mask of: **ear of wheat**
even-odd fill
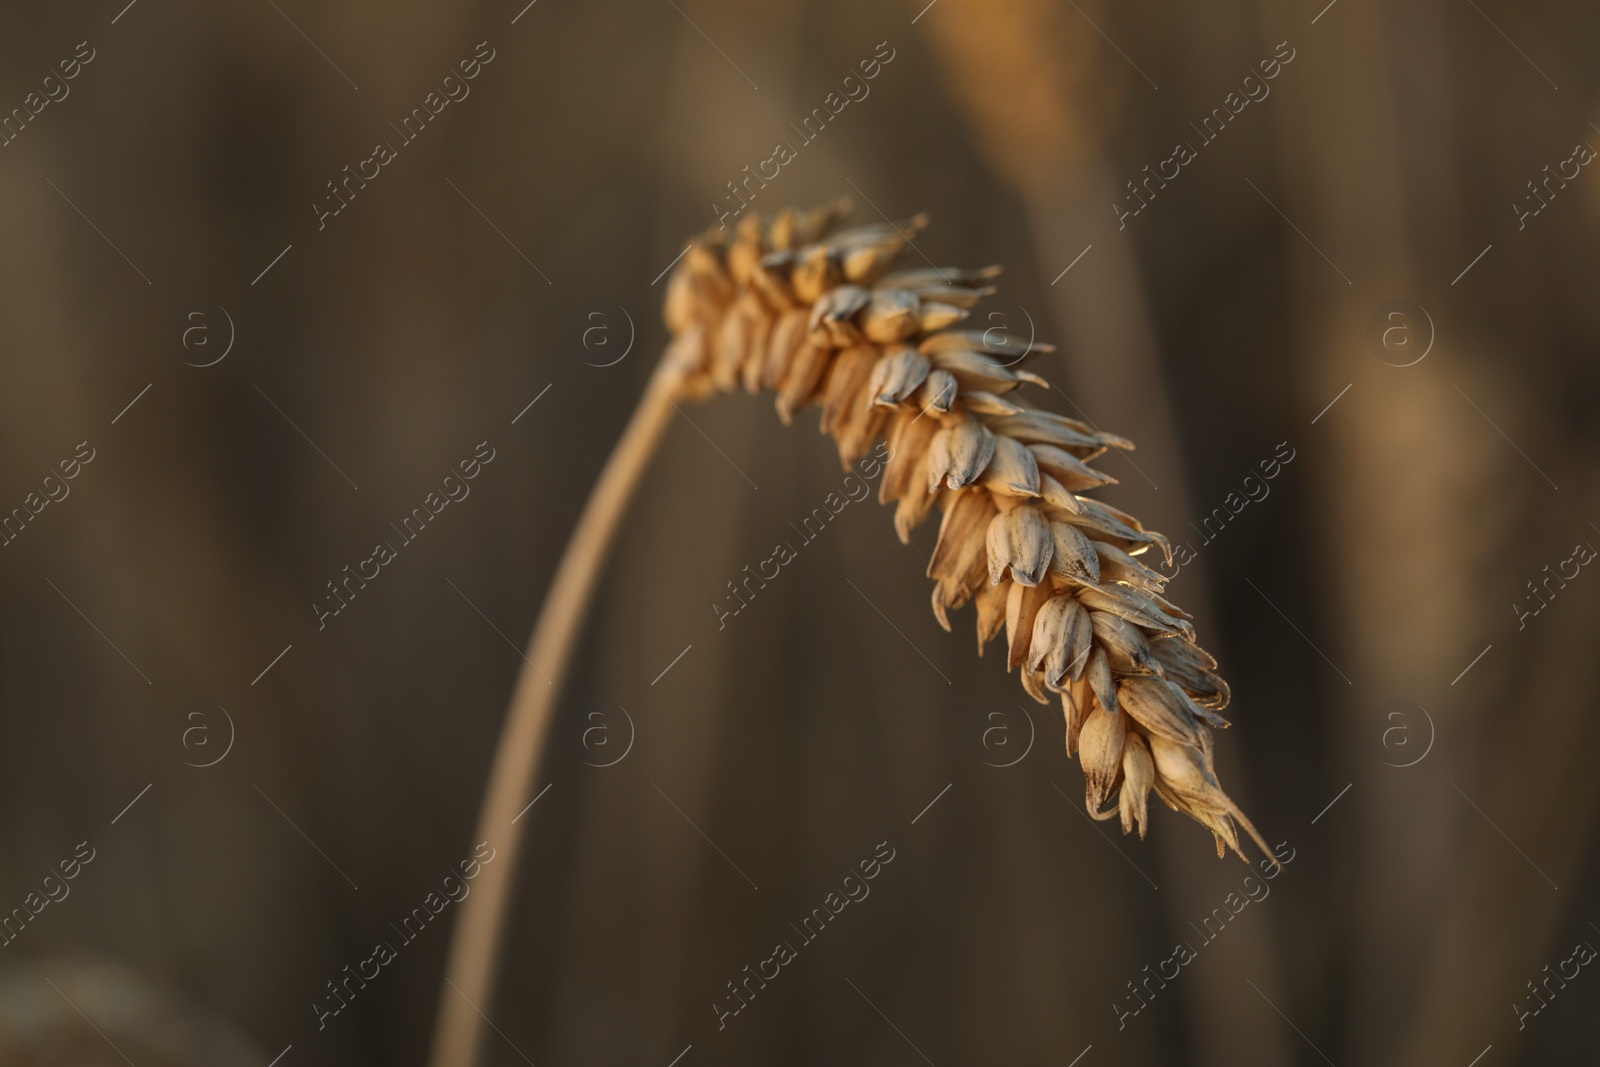
[[[832,435],[847,469],[883,438],[891,446],[879,499],[896,505],[894,524],[903,543],[937,505],[943,515],[929,568],[934,616],[947,631],[951,609],[975,605],[979,652],[1005,629],[1007,670],[1018,669],[1024,689],[1039,703],[1062,700],[1067,754],[1077,753],[1085,775],[1087,811],[1098,820],[1119,817],[1125,832],[1146,830],[1149,792],[1214,832],[1219,854],[1239,847],[1236,823],[1273,857],[1251,823],[1219,786],[1213,769],[1211,728],[1229,725],[1217,713],[1230,699],[1215,660],[1195,643],[1191,618],[1163,596],[1166,577],[1137,558],[1154,547],[1171,563],[1170,544],[1127,513],[1082,493],[1115,481],[1087,464],[1110,447],[1132,450],[1133,442],[1028,403],[1018,387],[1049,383],[1023,366],[1032,355],[1054,349],[997,332],[954,329],[992,288],[998,269],[893,269],[926,219],[837,230],[848,207],[841,202],[807,212],[784,211],[769,219],[747,216],[734,230],[711,231],[693,243],[670,279],[664,313],[674,338],[665,357],[669,385],[681,396],[704,397],[718,391],[775,389],[777,412],[786,424],[809,403],[821,405],[821,430]]]
[[[670,279],[664,311],[673,339],[587,501],[546,595],[495,751],[474,840],[493,842],[502,858],[484,870],[456,920],[430,1060],[431,1067],[476,1063],[501,951],[527,806],[552,727],[559,695],[606,553],[678,399],[704,398],[720,391],[773,389],[784,422],[814,402],[847,467],[885,438],[890,446],[879,497],[896,505],[895,527],[903,542],[937,505],[943,516],[929,571],[934,614],[947,630],[950,610],[974,603],[980,651],[1006,629],[1006,662],[1036,701],[1062,700],[1068,754],[1077,753],[1084,771],[1088,813],[1146,833],[1149,793],[1212,830],[1220,854],[1240,850],[1237,827],[1242,827],[1274,864],[1279,861],[1215,779],[1210,728],[1228,725],[1217,713],[1230,695],[1213,658],[1195,644],[1191,619],[1163,596],[1164,576],[1137,558],[1154,548],[1171,560],[1168,542],[1119,509],[1081,494],[1115,480],[1087,465],[1109,447],[1133,449],[1132,442],[1025,402],[1018,387],[1049,384],[1022,364],[1050,346],[954,328],[985,295],[999,269],[892,269],[926,219],[838,230],[848,207],[841,202],[808,212],[785,211],[694,239]]]

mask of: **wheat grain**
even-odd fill
[[[732,232],[710,232],[692,242],[669,282],[665,312],[673,339],[585,505],[541,610],[495,752],[475,840],[494,840],[503,855],[462,903],[452,942],[429,1062],[434,1067],[476,1062],[485,1022],[476,1005],[491,1001],[522,833],[518,824],[549,740],[559,695],[606,552],[678,399],[699,399],[720,391],[773,389],[783,422],[811,403],[822,407],[821,429],[833,436],[847,467],[884,438],[892,448],[880,483],[880,502],[895,502],[894,527],[904,542],[937,504],[944,513],[928,576],[934,580],[933,611],[948,630],[950,609],[974,604],[980,651],[1005,629],[1007,662],[1036,701],[1062,700],[1068,755],[1077,752],[1085,774],[1087,810],[1098,820],[1120,817],[1124,832],[1146,832],[1149,792],[1213,831],[1220,852],[1239,849],[1236,822],[1277,865],[1261,836],[1216,783],[1209,726],[1227,726],[1216,713],[1230,698],[1214,659],[1195,644],[1190,618],[1161,595],[1166,578],[1137,559],[1154,546],[1171,562],[1168,541],[1116,508],[1080,493],[1115,481],[1087,464],[1107,448],[1133,449],[1132,442],[1026,403],[1016,392],[1022,384],[1048,385],[1020,363],[1050,348],[1004,335],[951,329],[987,294],[1000,269],[921,268],[887,273],[925,219],[839,231],[847,207],[842,201],[808,213],[785,211],[766,221],[747,215]]]
[[[775,389],[777,411],[785,423],[810,403],[822,407],[821,430],[832,435],[847,468],[883,438],[891,447],[879,500],[896,503],[895,528],[903,543],[937,504],[944,514],[927,576],[934,580],[932,611],[948,631],[950,610],[975,604],[980,652],[1005,627],[1008,663],[1036,701],[1062,700],[1068,756],[1077,751],[1085,774],[1087,811],[1098,820],[1120,817],[1124,832],[1146,833],[1149,792],[1213,831],[1220,857],[1230,847],[1241,854],[1236,824],[1272,859],[1273,853],[1215,779],[1211,728],[1229,725],[1217,713],[1230,697],[1215,660],[1195,643],[1191,619],[1162,596],[1166,578],[1136,558],[1155,547],[1172,564],[1168,540],[1114,507],[1080,493],[1115,481],[1087,464],[1110,447],[1131,450],[1134,443],[1026,402],[1018,387],[1049,384],[1020,364],[1050,347],[990,331],[952,329],[992,288],[998,268],[888,271],[927,219],[838,230],[849,206],[842,201],[808,212],[784,211],[769,219],[746,216],[735,229],[712,231],[695,240],[669,282],[664,313],[673,337],[663,361],[663,381],[679,397],[704,398],[718,391]]]

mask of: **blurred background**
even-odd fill
[[[470,855],[482,787],[524,644],[569,531],[663,344],[661,275],[743,175],[788,142],[797,154],[751,205],[761,212],[851,195],[860,222],[932,213],[919,248],[938,264],[1005,264],[1002,291],[974,319],[1059,344],[1037,367],[1060,391],[1045,403],[1136,439],[1105,496],[1194,552],[1171,588],[1234,687],[1218,772],[1267,837],[1294,856],[1264,898],[1236,908],[1249,867],[1215,858],[1209,834],[1162,808],[1145,843],[1085,818],[1058,711],[1031,703],[994,654],[975,656],[968,612],[947,635],[927,611],[932,523],[903,548],[877,504],[853,505],[722,630],[712,605],[843,478],[811,412],[785,430],[764,397],[721,397],[675,421],[608,565],[531,809],[486,1064],[995,1063],[1494,1065],[1590,1062],[1596,1049],[1596,847],[1599,582],[1582,565],[1597,543],[1595,250],[1600,204],[1593,5],[1479,0],[1181,4],[980,0],[419,4],[117,0],[1,10],[0,509],[9,514],[0,558],[0,1061],[9,1064],[423,1064],[455,905],[409,940],[397,928]],[[372,581],[331,590],[474,454],[493,458]],[[880,846],[895,857],[812,943],[792,931]],[[729,987],[787,940],[799,954],[734,1017]],[[385,940],[400,951],[336,1013],[330,988]],[[836,115],[827,100],[872,57],[883,65]],[[1196,954],[1175,979],[1151,981],[1182,942]],[[1264,497],[1244,479],[1289,454]],[[822,106],[830,123],[809,142],[795,128]]]

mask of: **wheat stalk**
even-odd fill
[[[1130,451],[1134,443],[1026,402],[1016,391],[1024,384],[1049,385],[1021,364],[1050,347],[1003,334],[953,329],[991,289],[999,268],[890,270],[926,219],[837,230],[849,207],[843,201],[808,212],[782,211],[769,220],[747,215],[734,231],[711,231],[694,241],[670,278],[664,314],[674,339],[579,521],[538,622],[528,654],[551,678],[524,669],[503,730],[479,823],[481,839],[501,842],[507,860],[485,869],[455,932],[433,1052],[433,1067],[473,1064],[481,1037],[479,1008],[490,996],[519,837],[509,821],[526,800],[542,753],[560,684],[606,549],[676,399],[702,399],[720,391],[774,389],[782,421],[815,402],[847,468],[884,439],[890,444],[879,500],[896,503],[895,527],[903,543],[937,504],[943,517],[927,575],[935,581],[932,610],[948,631],[950,610],[975,604],[979,652],[1005,628],[1008,670],[1018,668],[1024,689],[1039,702],[1062,699],[1067,752],[1083,765],[1088,814],[1146,833],[1150,792],[1212,831],[1219,854],[1240,849],[1236,822],[1274,863],[1273,853],[1215,779],[1211,728],[1229,725],[1217,713],[1230,699],[1215,660],[1195,643],[1191,619],[1162,595],[1167,578],[1137,558],[1154,547],[1171,563],[1170,544],[1128,514],[1082,493],[1115,481],[1088,463],[1111,446]]]

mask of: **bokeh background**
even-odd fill
[[[1584,941],[1597,945],[1597,577],[1547,582],[1596,529],[1597,175],[1531,187],[1599,141],[1593,5],[1474,0],[1176,4],[983,0],[860,4],[831,0],[307,4],[301,0],[98,0],[0,9],[0,110],[21,107],[87,41],[70,94],[13,123],[0,154],[0,508],[20,507],[84,441],[95,457],[0,552],[0,910],[22,906],[84,841],[95,858],[0,949],[0,1062],[20,1064],[422,1064],[454,912],[447,910],[322,1030],[312,1004],[469,854],[482,786],[524,643],[569,530],[663,343],[658,279],[733,180],[786,140],[799,149],[754,209],[853,196],[860,221],[932,213],[919,248],[938,264],[1004,263],[1003,290],[976,319],[1059,343],[1038,367],[1061,391],[1047,402],[1138,440],[1105,497],[1198,550],[1173,586],[1235,691],[1217,760],[1225,783],[1293,862],[1208,945],[1193,930],[1251,872],[1164,808],[1145,843],[1086,820],[1057,710],[1033,705],[962,624],[946,635],[927,612],[929,526],[904,549],[876,504],[853,505],[725,630],[710,605],[842,479],[813,413],[784,430],[765,397],[724,397],[677,420],[625,525],[585,635],[527,833],[487,1064],[994,1063],[1497,1065],[1591,1062],[1600,976],[1546,982]],[[713,1003],[883,841],[896,859],[781,976],[720,1030]],[[483,441],[495,457],[416,542],[320,631],[312,604]],[[477,79],[321,230],[312,206],[482,41],[494,54]],[[884,43],[894,58],[816,140],[801,147],[792,128]],[[1209,145],[1192,129],[1283,43],[1294,57]],[[1296,458],[1208,544],[1194,528],[1285,442]],[[1111,205],[1182,140],[1199,156],[1121,228]],[[1199,956],[1135,1016],[1129,987],[1185,940]]]

